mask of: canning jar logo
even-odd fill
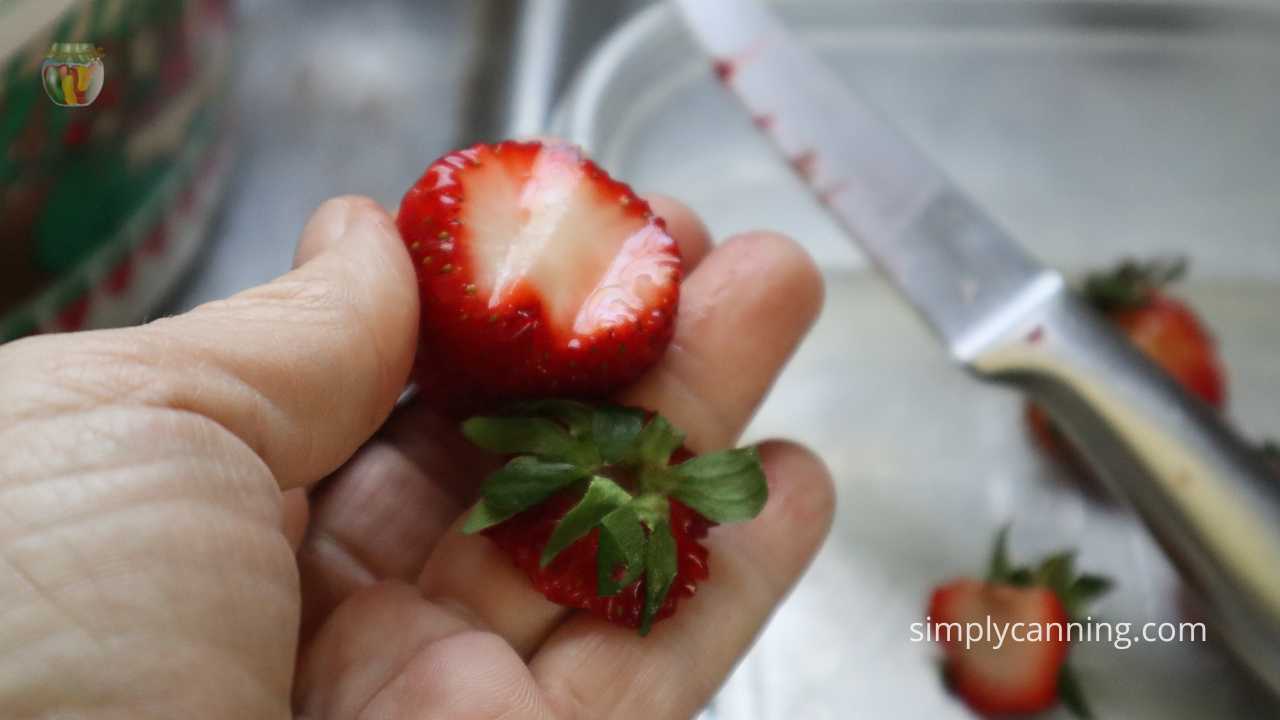
[[[103,51],[90,43],[53,43],[45,58],[41,70],[44,89],[51,100],[61,107],[84,107],[92,104],[102,90],[105,78],[105,68],[102,61]]]

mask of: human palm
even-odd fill
[[[601,718],[687,718],[710,697],[809,560],[830,524],[831,482],[817,459],[794,444],[766,443],[761,450],[772,497],[757,520],[711,531],[711,580],[648,636],[551,604],[485,538],[459,534],[456,525],[492,462],[462,441],[454,425],[413,402],[391,412],[416,350],[417,298],[412,269],[389,216],[368,201],[346,198],[324,204],[304,231],[294,271],[270,284],[141,328],[30,339],[0,348],[0,707],[12,717]],[[619,399],[660,411],[688,433],[689,447],[704,452],[732,444],[821,305],[820,279],[801,251],[783,237],[762,233],[740,236],[711,251],[705,231],[681,206],[656,200],[684,252],[687,275],[675,340],[659,365]]]

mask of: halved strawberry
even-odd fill
[[[664,223],[629,187],[612,179],[573,146],[556,142],[505,142],[452,152],[434,162],[403,198],[397,221],[418,273],[421,302],[421,334],[415,377],[428,400],[457,413],[516,399],[554,396],[601,397],[633,381],[661,355],[673,334],[681,274],[680,254]]]
[[[767,500],[767,483],[754,447],[694,456],[683,446],[683,434],[660,416],[638,409],[612,406],[595,407],[564,400],[543,400],[519,405],[498,416],[472,418],[463,425],[464,434],[479,447],[514,457],[485,481],[481,499],[465,521],[464,532],[484,532],[523,569],[538,590],[555,603],[589,611],[603,619],[647,633],[653,622],[673,615],[680,600],[695,595],[698,582],[709,577],[708,550],[699,542],[715,524],[747,520],[757,515]]]
[[[1088,275],[1083,288],[1083,294],[1087,302],[1123,332],[1138,348],[1182,385],[1186,390],[1216,409],[1223,410],[1226,404],[1226,388],[1225,377],[1213,337],[1188,304],[1166,294],[1166,287],[1186,274],[1186,262],[1182,259],[1141,262],[1126,260],[1113,271]],[[1063,456],[1067,450],[1063,437],[1042,409],[1030,402],[1025,413],[1033,435],[1044,448]]]
[[[1068,653],[1065,630],[1068,617],[1056,594],[1050,588],[1003,585],[961,578],[935,590],[929,604],[929,615],[933,619],[935,636],[950,639],[943,642],[948,662],[946,673],[953,688],[974,710],[986,714],[1030,713],[1046,709],[1057,703],[1060,674]],[[1024,627],[1040,626],[1047,629],[1048,640],[1017,642],[1008,637],[997,649],[997,638],[988,637],[967,647],[964,637],[945,632],[948,623],[959,623],[962,628],[972,621],[986,626],[989,617],[991,623],[1007,627],[1019,622]]]
[[[1061,701],[1078,716],[1088,717],[1090,713],[1075,679],[1066,664],[1069,647],[1068,624],[1081,613],[1086,604],[1108,590],[1111,582],[1097,575],[1074,575],[1074,553],[1062,552],[1051,555],[1034,568],[1012,566],[1006,553],[1007,527],[998,534],[986,580],[959,578],[937,588],[930,598],[926,619],[930,624],[931,636],[944,646],[946,678],[953,690],[973,709],[988,716],[1039,712]],[[971,638],[968,628],[975,622],[982,631]]]

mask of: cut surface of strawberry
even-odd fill
[[[1035,566],[1013,566],[1007,552],[1008,527],[998,533],[985,580],[958,578],[936,588],[929,599],[926,617],[934,638],[943,646],[946,678],[951,688],[973,709],[987,716],[1033,713],[1050,708],[1060,701],[1077,716],[1090,717],[1090,711],[1075,677],[1066,664],[1071,636],[1068,623],[1079,622],[1086,605],[1109,590],[1112,583],[1102,576],[1075,573],[1073,551],[1054,553]],[[983,630],[970,638],[970,624],[975,624]]]
[[[633,381],[662,354],[673,333],[681,273],[680,251],[661,220],[629,187],[612,179],[575,147],[560,142],[505,142],[452,152],[435,161],[404,197],[396,220],[417,270],[421,300],[420,348],[415,375],[426,397],[455,412],[483,408],[497,401],[550,396],[600,397]]]
[[[997,637],[987,637],[966,647],[963,637],[944,643],[948,664],[947,675],[954,688],[974,710],[991,715],[1038,712],[1057,703],[1060,673],[1067,656],[1066,627],[1069,617],[1057,596],[1050,588],[1003,585],[963,578],[938,588],[930,599],[929,614],[935,624],[935,637],[944,637],[941,623],[960,623],[961,628],[972,622],[1010,627],[1019,622],[1023,628],[1043,627],[1041,640],[1019,642],[1007,637],[997,648]]]
[[[534,586],[550,600],[647,633],[654,622],[674,615],[680,601],[695,595],[698,583],[709,577],[709,552],[700,542],[713,525],[755,518],[767,500],[767,483],[755,448],[743,448],[696,456],[683,446],[683,434],[660,416],[635,408],[590,405],[566,400],[541,400],[515,405],[499,415],[473,418],[463,424],[463,433],[477,446],[512,458],[484,482],[482,496],[465,521],[464,533],[483,532],[527,574]]]

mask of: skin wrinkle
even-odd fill
[[[351,283],[365,290],[366,296],[362,312],[364,322],[362,326],[371,337],[371,346],[374,352],[375,366],[378,370],[378,386],[386,390],[388,395],[398,395],[400,389],[404,386],[406,378],[393,376],[391,371],[393,355],[386,346],[381,335],[373,330],[378,326],[368,314],[368,309],[376,304],[372,300],[373,287],[370,283]],[[391,288],[400,292],[399,302],[392,302],[392,306],[416,308],[418,302],[416,278],[406,278],[407,282],[392,285]],[[372,274],[375,278],[393,275],[398,271],[404,272],[405,262],[392,262],[389,256],[379,256],[376,260],[381,266]],[[384,226],[381,232],[396,238],[395,245],[403,251],[398,239],[398,230],[389,224],[384,216],[379,215],[373,223]],[[370,420],[369,426],[375,428],[380,426],[387,413],[383,411]],[[415,321],[412,325],[415,335],[418,328]]]
[[[126,573],[104,573],[103,569],[112,565],[98,563],[95,569],[86,570],[83,574],[61,573],[64,577],[52,585],[48,581],[42,582],[30,574],[22,573],[52,603],[56,603],[56,594],[74,590],[82,579],[87,579],[100,598],[109,598],[120,593],[118,588],[111,592],[104,592],[102,582],[111,581],[118,586],[134,585],[127,579],[134,574],[145,578],[146,574],[133,569]],[[267,540],[276,534],[275,528],[267,527],[229,508],[215,504],[192,502],[189,512],[222,519],[211,521],[208,525],[222,527],[225,536],[245,537],[265,531]],[[152,535],[159,529],[152,525],[140,525],[130,516],[137,515],[147,516],[146,507],[139,505],[129,507],[106,517],[116,524],[131,527],[143,527]],[[218,583],[222,581],[206,577],[209,567],[180,568],[182,574],[190,574],[193,582],[180,584],[185,589],[198,587],[205,582]],[[268,570],[253,563],[237,563],[236,573],[250,573],[268,580],[280,577],[278,569]],[[144,548],[124,545],[117,564],[131,570],[130,561]],[[138,585],[139,590],[146,588],[147,592],[165,592],[167,585]],[[171,602],[165,607],[182,608],[181,597],[169,596]],[[22,571],[8,552],[3,555],[15,569]],[[269,582],[258,586],[258,592],[273,585]],[[215,547],[201,551],[207,553],[217,552]],[[41,535],[48,536],[53,532],[47,531]],[[64,528],[62,535],[71,529]],[[8,551],[11,546],[2,549]]]
[[[588,709],[592,707],[593,693],[592,689],[581,687],[579,683],[575,682],[572,676],[561,674],[558,682],[550,683],[546,678],[538,680],[556,717],[562,720],[576,720],[589,718]]]
[[[681,395],[692,400],[685,407],[696,408],[704,422],[683,423],[689,427],[699,428],[699,437],[691,436],[688,440],[689,447],[697,452],[710,451],[732,443],[737,434],[734,430],[736,424],[717,404],[710,401],[700,387],[693,385],[686,379],[689,375],[680,367],[685,363],[704,367],[708,366],[699,356],[680,343],[673,341],[668,347],[665,360],[671,364],[663,375],[665,381],[673,383],[678,386]],[[708,432],[702,429],[708,424],[713,424],[717,432]],[[715,438],[715,442],[708,441],[708,437]]]
[[[386,717],[382,714],[369,713],[379,699],[401,680],[411,689],[422,683],[430,683],[429,688],[439,691],[441,708],[431,708],[425,717],[456,718],[458,702],[457,679],[461,665],[455,658],[468,659],[472,656],[485,656],[486,644],[492,652],[488,657],[505,662],[478,666],[469,675],[470,680],[480,679],[483,686],[466,688],[486,691],[478,705],[498,699],[505,701],[499,715],[484,715],[485,720],[507,717],[514,712],[523,712],[519,717],[525,720],[531,717],[545,717],[545,713],[537,712],[547,706],[540,689],[522,665],[513,674],[508,664],[519,660],[509,655],[510,648],[501,637],[483,631],[465,630],[429,643],[417,651],[392,679],[377,692],[356,717],[372,719]],[[513,697],[501,691],[512,687],[513,680],[521,691]],[[465,717],[476,718],[482,717],[474,714],[476,702],[472,701],[464,706],[472,712]],[[497,680],[502,684],[496,688],[484,680]],[[397,709],[402,706],[390,700],[386,703]],[[410,677],[421,679],[415,684]],[[452,714],[441,715],[446,710]],[[495,691],[502,694],[495,698]],[[529,710],[538,714],[531,716]],[[519,705],[523,699],[525,707]]]
[[[402,540],[429,547],[449,526],[428,519],[415,521],[416,530],[427,529],[432,531],[424,538],[410,531],[407,536],[402,518],[405,511],[412,512],[429,503],[434,511],[456,515],[464,509],[446,491],[439,489],[424,472],[395,447],[384,442],[365,447],[349,467],[347,478],[338,494],[329,498],[316,509],[317,526],[325,527],[330,513],[385,517],[380,494],[386,486],[410,485],[414,494],[406,499],[406,505],[396,509],[396,515],[386,518],[386,522],[371,530],[364,526],[339,528],[365,537],[372,546],[387,546]],[[360,553],[372,574],[410,580],[422,564],[416,561],[403,567],[379,561]],[[343,543],[352,542],[350,538],[342,537]],[[417,493],[427,493],[431,497],[420,497]]]
[[[350,300],[346,287],[349,283],[332,282],[317,283],[312,280],[296,280],[288,284],[290,292],[280,299],[280,304],[287,308],[294,302],[305,301],[304,305],[318,314],[320,320],[313,325],[326,329],[327,333],[342,333],[354,330],[363,336],[360,341],[348,344],[357,347],[376,347],[376,342],[371,342],[376,334],[364,322],[365,318]],[[283,379],[289,386],[288,392],[282,394],[287,397],[307,397],[306,387],[301,383],[306,371],[293,370],[283,373]],[[314,432],[303,432],[300,455],[304,459],[301,465],[315,465],[318,443]],[[267,391],[254,385],[258,393],[286,418],[290,428],[306,427],[306,423],[300,422],[277,403],[270,399]],[[345,386],[350,381],[345,377],[337,375],[342,386],[332,389],[336,396],[351,396]],[[364,427],[376,427],[376,418],[370,418],[363,422]],[[268,434],[260,431],[254,434],[263,438]],[[339,271],[345,275],[349,272],[340,266]],[[270,448],[262,448],[262,453],[271,453]],[[298,364],[307,362],[299,357]],[[248,307],[256,308],[256,301]],[[374,357],[375,362],[380,362],[380,358]]]
[[[36,467],[30,470],[29,474],[22,474],[21,466],[18,474],[7,476],[5,485],[0,485],[0,506],[8,494],[20,492],[33,486],[54,487],[66,482],[79,481],[99,475],[108,475],[127,469],[146,470],[158,465],[175,464],[205,459],[211,467],[221,466],[223,462],[176,453],[168,453],[155,456],[137,458],[127,457],[104,463],[100,460],[79,462],[69,467],[64,466],[51,469]],[[67,455],[62,444],[51,439],[44,447],[51,453],[56,453],[65,462]],[[28,424],[20,429],[29,434],[36,434],[35,438],[17,438],[33,442],[43,439],[43,433],[32,433],[32,425]],[[38,453],[28,451],[10,454],[9,457],[33,457],[33,465],[40,465],[35,457]],[[116,416],[116,408],[104,408],[101,412]],[[38,420],[31,423],[48,423],[48,420]],[[0,447],[5,439],[5,435],[0,435]]]
[[[33,409],[17,413],[17,422],[38,419],[60,419],[93,407],[146,407],[184,411],[217,425],[244,441],[266,435],[259,429],[287,422],[270,397],[226,369],[202,359],[199,351],[182,353],[187,357],[175,357],[172,348],[178,343],[161,330],[162,320],[141,328],[153,332],[129,334],[129,343],[113,341],[82,344],[72,356],[75,362],[42,367],[42,372],[51,375],[41,387],[72,393],[72,398],[33,403]],[[215,418],[197,412],[200,394],[210,392],[216,397],[240,397],[249,394],[260,402],[237,403],[256,412],[265,407],[277,410],[271,418],[257,417],[249,424],[259,430],[238,433]],[[266,448],[250,447],[256,456],[262,457]],[[127,382],[130,377],[147,378],[146,382]],[[92,382],[76,382],[75,378],[92,378]],[[101,388],[113,388],[114,392],[94,392]],[[192,378],[200,378],[203,382],[192,383]]]
[[[21,579],[26,587],[38,596],[62,617],[69,621],[70,626],[89,639],[99,652],[105,654],[107,650],[105,643],[78,614],[61,601],[53,590],[46,587],[40,582],[20,563],[13,558],[8,543],[0,547],[0,559],[3,559],[5,566],[12,570],[14,575]],[[8,597],[9,593],[5,591],[6,603],[13,602],[13,599]],[[68,627],[65,623],[60,627]]]
[[[272,383],[256,378],[252,379],[244,372],[246,363],[236,362],[233,367],[205,360],[202,355],[207,352],[215,357],[225,352],[226,347],[211,351],[202,348],[198,339],[193,339],[186,363],[175,363],[177,367],[198,367],[198,372],[185,375],[177,379],[177,386],[148,401],[148,404],[158,404],[200,414],[199,408],[209,404],[202,401],[201,395],[208,395],[214,398],[237,398],[237,400],[218,403],[217,408],[236,408],[234,412],[222,417],[205,416],[239,438],[260,458],[269,463],[274,451],[267,443],[270,435],[267,428],[296,428],[299,424],[267,389]],[[202,318],[205,323],[215,319],[221,324],[236,323],[236,317],[215,316]],[[296,373],[284,373],[282,380],[296,387]],[[202,382],[191,382],[198,377]]]
[[[169,438],[185,438],[177,447],[162,442],[160,449],[181,448],[192,453],[191,459],[147,456],[127,457],[124,462],[111,463],[113,470],[97,469],[96,475],[117,474],[124,470],[142,470],[147,475],[147,469],[172,463],[179,474],[223,480],[215,484],[206,483],[190,484],[162,483],[152,486],[169,494],[174,490],[189,492],[178,496],[178,502],[191,502],[198,513],[214,512],[230,520],[199,521],[224,528],[223,532],[243,537],[246,533],[235,527],[245,527],[251,536],[265,530],[269,538],[278,532],[278,506],[271,512],[280,495],[272,478],[257,456],[248,452],[242,441],[206,417],[179,410],[145,408],[143,423],[157,426],[157,431]],[[46,607],[55,608],[68,617],[65,626],[78,627],[91,634],[104,657],[108,654],[101,641],[67,604],[60,602],[59,592],[25,571],[5,546],[5,559],[42,598]],[[136,408],[107,407],[85,414],[91,422],[82,426],[111,440],[110,432],[99,431],[99,426],[119,419],[119,412],[127,413],[122,428],[133,432],[138,426],[136,419],[127,416]],[[155,509],[151,503],[138,504],[135,497],[125,510],[130,516],[138,512],[144,516]],[[92,592],[102,593],[96,587],[102,576],[103,566],[99,565],[83,573],[84,578],[96,585]],[[288,604],[287,597],[296,592],[297,582],[285,579],[286,600],[273,602],[282,607]],[[89,513],[76,513],[71,516],[62,515],[54,525],[79,521]],[[8,488],[7,497],[12,491],[38,489],[43,483],[26,483]],[[90,468],[75,467],[59,476],[69,478]],[[111,520],[96,502],[96,521]],[[241,480],[225,483],[228,478],[250,478],[255,476],[260,479],[247,484]],[[85,504],[92,500],[92,494],[67,504]],[[270,488],[269,494],[257,490],[244,494],[252,486]],[[282,576],[278,568],[264,576],[278,579]],[[223,472],[202,470],[201,465],[222,468]],[[10,432],[5,435],[8,443],[20,439]],[[128,449],[122,445],[115,444],[117,456]],[[193,494],[189,491],[202,487],[216,491],[211,493],[202,490]],[[233,649],[229,646],[222,654],[233,657]],[[76,443],[79,438],[69,438],[59,441]],[[33,536],[25,532],[22,539],[29,541]],[[124,517],[114,521],[129,524]],[[162,416],[158,421],[151,418],[157,414]],[[175,427],[187,429],[173,432]]]
[[[353,573],[353,580],[362,585],[368,585],[376,582],[377,576],[370,568],[368,562],[360,557],[358,553],[341,540],[329,532],[317,529],[308,531],[306,545],[315,545],[303,551],[319,559],[327,553],[331,557],[336,558],[339,563]]]
[[[316,686],[317,677],[341,677],[343,672],[334,672],[354,662],[360,662],[361,639],[348,637],[359,628],[348,620],[352,616],[378,616],[369,620],[376,632],[386,629],[379,626],[383,618],[398,614],[402,619],[401,637],[405,633],[427,633],[428,637],[413,641],[408,650],[400,653],[398,647],[384,648],[387,653],[396,653],[396,659],[404,658],[404,662],[387,671],[387,677],[377,684],[380,688],[391,682],[423,647],[430,642],[429,632],[437,623],[427,613],[438,609],[422,601],[421,595],[409,584],[396,581],[387,581],[363,589],[349,598],[349,602],[336,610],[313,640],[315,645],[328,647],[337,653],[309,653],[308,658],[320,658],[302,665],[295,690],[298,699],[307,701],[303,711],[321,718],[333,717],[332,706],[343,698],[330,696],[345,689],[341,684]],[[464,624],[454,628],[453,632],[467,631],[469,627]],[[362,704],[367,707],[373,695],[369,695]],[[410,609],[415,613],[409,618],[403,611]]]
[[[532,636],[512,637],[512,628],[503,628],[502,617],[497,624],[485,618],[482,609],[472,607],[472,613],[481,619],[476,627],[486,628],[504,639],[522,659],[528,660],[534,656],[553,632],[573,611],[568,608],[552,603],[529,584],[524,574],[512,565],[509,559],[482,537],[462,535],[460,531],[463,519],[459,518],[445,534],[440,545],[433,549],[432,556],[440,551],[441,545],[448,542],[467,542],[473,550],[480,544],[481,552],[500,563],[492,568],[503,573],[502,583],[510,582],[510,590],[528,599],[515,601],[519,604],[526,604],[530,601],[537,603],[538,612],[547,615],[546,619]],[[431,572],[431,561],[429,558],[418,582],[418,587],[427,601],[434,605],[454,604],[467,605],[466,599],[454,595],[460,589],[448,581],[450,577],[438,577],[438,572]],[[496,583],[491,579],[489,583],[490,588]]]
[[[136,367],[149,365],[145,356],[117,342],[103,341],[103,333],[91,332],[86,334],[73,354],[37,352],[46,344],[52,343],[55,338],[37,337],[16,341],[4,347],[0,358],[16,358],[15,365],[20,369],[33,365],[40,368],[13,389],[0,384],[0,395],[11,400],[3,416],[11,420],[5,426],[11,427],[29,419],[58,416],[118,400],[122,390],[125,398],[145,387],[146,372],[133,372]],[[48,361],[25,362],[27,352],[33,358],[52,358]],[[0,374],[16,377],[18,372]],[[22,400],[27,400],[27,407],[21,407]],[[81,381],[88,376],[93,382]],[[16,408],[12,403],[13,399],[19,402]]]

